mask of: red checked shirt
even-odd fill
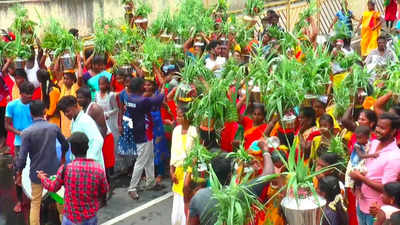
[[[93,217],[96,216],[96,213],[99,209],[99,198],[107,193],[109,187],[104,170],[101,165],[91,159],[81,158],[77,158],[65,167],[67,168],[63,171],[63,165],[59,168],[55,179],[53,182],[48,178],[43,179],[42,182],[43,186],[51,192],[57,192],[63,184],[65,188],[64,205],[64,215],[71,221],[75,223],[80,223]]]

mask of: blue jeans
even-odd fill
[[[358,203],[357,206],[357,210],[358,224],[361,225],[373,225],[374,223],[374,217],[372,215],[368,214],[365,213],[360,210],[360,207]]]
[[[84,221],[83,220],[80,224],[79,222],[78,224],[71,221],[65,216],[63,216],[63,218],[62,225],[96,225],[98,224],[97,220],[97,216],[95,216],[92,218],[88,220]]]

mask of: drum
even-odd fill
[[[29,176],[30,174],[30,160],[29,155],[27,158],[26,165],[22,172],[21,176],[22,180],[21,179],[22,187],[22,188],[26,196],[30,199],[32,199],[32,194],[31,181]],[[43,198],[46,196],[47,192],[47,190],[45,189],[43,189],[42,198]]]

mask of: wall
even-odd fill
[[[19,2],[27,8],[29,12],[29,17],[33,20],[39,22],[38,14],[46,22],[51,16],[62,22],[66,28],[75,27],[79,29],[81,35],[85,35],[91,33],[93,23],[96,18],[104,16],[106,18],[119,18],[123,15],[124,10],[120,0],[19,0],[15,1],[0,1],[0,28],[7,28],[12,23],[14,16],[10,8],[15,2]],[[175,10],[180,0],[148,0],[154,9],[150,16],[150,20],[156,16],[160,12],[169,7],[171,10]],[[366,0],[350,0],[349,3],[349,7],[354,13],[357,18],[361,17],[363,11],[366,10]],[[231,10],[243,9],[246,0],[229,0],[228,3]],[[203,0],[204,4],[209,6],[215,4],[218,0]],[[296,19],[295,15],[291,15],[291,20]],[[285,0],[280,1],[285,3]],[[297,14],[297,12],[292,13]]]

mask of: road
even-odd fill
[[[131,177],[126,176],[118,178],[112,185],[113,189],[111,197],[107,203],[98,213],[98,221],[100,225],[111,225],[115,224],[128,225],[170,225],[170,217],[172,208],[171,185],[169,180],[163,180],[164,189],[160,191],[148,191],[139,193],[140,199],[136,201],[132,200],[127,193],[127,188]],[[19,214],[15,214],[12,210],[16,201],[15,188],[12,179],[12,170],[8,167],[11,162],[11,157],[0,155],[0,225],[28,225],[29,211],[29,200],[24,196],[23,205],[23,212]],[[45,201],[48,203],[42,205],[41,214],[41,220],[43,225],[59,225],[57,218],[57,214],[54,206],[49,198]]]

